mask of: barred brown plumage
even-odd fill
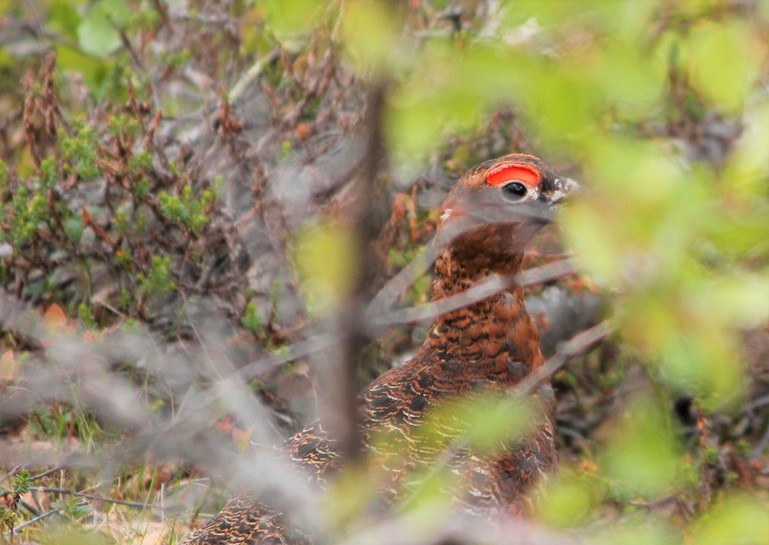
[[[525,307],[523,289],[517,285],[442,315],[436,322],[416,355],[406,363],[387,372],[370,384],[360,398],[364,438],[372,459],[386,476],[379,492],[387,504],[407,494],[415,471],[433,462],[465,426],[458,414],[433,426],[429,438],[424,424],[432,409],[459,398],[478,398],[489,395],[503,396],[531,372],[543,364],[538,332]],[[445,200],[436,241],[443,246],[435,262],[434,301],[462,293],[495,273],[510,279],[521,270],[524,247],[549,217],[549,208],[577,185],[556,175],[535,156],[512,154],[478,165],[463,175]],[[451,468],[458,478],[450,493],[466,511],[478,514],[524,514],[528,505],[528,496],[539,479],[557,464],[552,415],[553,395],[549,384],[542,383],[535,393],[544,415],[526,436],[495,450],[458,448],[452,453]],[[187,545],[308,543],[307,537],[288,527],[279,515],[257,500],[246,495],[230,500],[220,513],[187,541]],[[284,443],[293,461],[311,471],[321,481],[342,465],[342,459],[319,424],[313,424]]]

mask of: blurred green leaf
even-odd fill
[[[49,10],[51,18],[50,25],[52,29],[60,31],[64,35],[71,39],[75,39],[77,35],[79,25],[81,21],[81,17],[77,10],[71,1],[63,0],[53,0],[50,5]]]
[[[324,3],[313,0],[262,0],[265,8],[265,12],[270,24],[268,28],[282,39],[290,39],[306,33],[312,29],[323,13]]]
[[[700,405],[709,410],[724,409],[737,404],[744,393],[743,367],[734,332],[722,325],[703,322],[687,328],[681,327],[672,330],[660,350],[662,377],[677,389],[696,396]]]
[[[346,50],[358,65],[360,70],[380,73],[384,71],[388,63],[398,51],[402,32],[398,19],[386,3],[374,0],[353,0],[343,12],[341,31]]]
[[[749,212],[746,208],[758,204],[760,197],[766,197],[766,181],[769,170],[769,100],[763,99],[749,108],[744,116],[745,126],[724,170],[722,177],[723,184],[728,192],[725,196],[728,200],[730,207],[741,207],[738,211]]]
[[[762,41],[755,39],[745,26],[739,23],[705,23],[696,26],[687,38],[689,67],[694,85],[718,105],[726,110],[732,111],[742,106],[749,90],[758,78],[758,71],[765,55],[765,47]]]
[[[468,398],[461,398],[439,405],[429,416],[424,424],[428,434],[432,434],[439,438],[451,436],[465,445],[486,452],[494,452],[514,444],[543,421],[543,417],[532,400],[512,398],[493,392],[488,392]]]
[[[295,258],[302,282],[302,287],[307,299],[311,312],[323,314],[335,310],[345,300],[351,288],[355,274],[355,249],[353,236],[349,229],[337,224],[327,223],[312,223],[303,228],[298,235],[295,246]]]
[[[637,398],[631,402],[627,411],[613,422],[612,434],[600,459],[600,467],[609,479],[615,493],[624,498],[653,497],[672,490],[677,486],[682,475],[682,451],[677,439],[672,431],[666,414],[651,399]]]
[[[708,281],[702,285],[694,293],[690,293],[685,305],[693,314],[703,316],[718,315],[718,320],[724,324],[739,327],[747,327],[759,325],[769,318],[769,276],[754,274],[741,274],[729,277],[725,276]]]
[[[535,65],[525,58],[511,54],[499,48],[481,44],[459,51],[449,43],[438,41],[427,45],[421,56],[411,60],[408,69],[412,71],[412,76],[401,83],[392,94],[386,124],[388,140],[395,152],[403,157],[422,156],[444,138],[451,135],[464,133],[476,127],[488,110],[499,103],[510,103],[524,96],[525,91],[531,83],[525,70],[533,70]]]
[[[69,526],[62,524],[55,524],[49,528],[43,529],[40,535],[39,542],[42,545],[108,545],[114,543],[114,540],[99,532],[90,531],[90,532],[75,526]]]
[[[692,545],[716,545],[729,544],[752,545],[769,544],[769,506],[764,502],[748,496],[727,496],[700,519],[695,526],[689,540]]]
[[[591,92],[598,94],[605,100],[604,107],[613,110],[612,115],[625,122],[641,119],[655,106],[664,89],[664,79],[653,70],[653,66],[648,62],[647,55],[636,43],[618,43],[595,60],[588,68],[589,72],[583,76],[592,76],[594,87]]]
[[[130,12],[126,3],[121,0],[98,0],[89,10],[78,26],[77,31],[78,40],[81,48],[87,53],[97,56],[107,56],[119,49],[122,43],[119,32],[126,24],[130,16]]]
[[[572,527],[584,521],[594,507],[599,496],[596,479],[586,475],[575,468],[568,466],[563,466],[560,470],[558,475],[548,479],[541,498],[537,503],[537,516],[549,525],[557,527]]]
[[[360,465],[348,465],[334,482],[328,494],[324,496],[324,508],[335,525],[343,526],[361,516],[378,498],[376,493],[379,483],[375,481],[378,476],[376,469]]]
[[[77,48],[68,46],[64,44],[60,44],[56,49],[57,59],[57,63],[62,71],[80,74],[88,85],[92,92],[96,93],[106,80],[109,74],[110,68],[113,63],[111,59],[100,58],[87,54]],[[72,112],[74,114],[80,113],[74,104]]]
[[[609,22],[621,11],[616,4],[602,0],[570,0],[566,2],[543,2],[539,0],[506,0],[503,4],[505,22],[510,23],[521,22],[533,16],[543,24],[549,26],[556,26],[571,23],[575,24],[579,23],[586,24],[593,22],[602,26]]]

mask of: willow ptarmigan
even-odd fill
[[[441,316],[434,325],[416,355],[406,363],[385,373],[368,386],[360,398],[364,440],[374,463],[384,468],[380,495],[387,504],[408,493],[411,476],[441,455],[441,446],[450,446],[451,425],[428,434],[423,424],[430,411],[449,400],[478,397],[480,392],[504,394],[543,363],[538,332],[526,311],[522,287],[515,286]],[[435,263],[434,301],[463,292],[494,274],[510,278],[521,270],[524,247],[547,219],[549,208],[577,186],[570,180],[559,177],[535,156],[512,154],[480,164],[463,175],[444,202],[436,241],[444,241]],[[459,478],[450,492],[460,506],[471,513],[520,515],[526,508],[528,495],[537,481],[557,464],[551,412],[553,401],[549,384],[541,384],[535,394],[546,414],[526,437],[493,452],[455,448],[449,465]],[[306,538],[286,527],[280,515],[247,495],[231,499],[219,514],[189,538],[185,545],[268,544],[307,543]],[[322,480],[340,464],[340,457],[318,423],[289,438],[285,445],[294,461]],[[435,436],[450,436],[440,444],[436,445]]]

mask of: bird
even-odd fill
[[[383,373],[365,388],[359,399],[363,441],[371,462],[381,473],[378,495],[385,505],[397,503],[415,486],[413,476],[434,462],[462,429],[462,416],[455,414],[437,424],[430,416],[454,400],[479,399],[489,395],[502,398],[544,364],[537,327],[526,310],[523,288],[511,281],[522,269],[524,250],[540,228],[551,221],[552,209],[579,186],[573,180],[558,175],[539,158],[527,154],[513,153],[478,164],[461,176],[444,201],[436,230],[433,293],[434,303],[464,294],[479,283],[495,279],[504,280],[503,287],[492,294],[439,315],[419,349],[408,361]],[[531,506],[531,494],[546,475],[557,469],[558,458],[554,437],[554,393],[547,379],[542,379],[533,392],[543,412],[524,437],[487,451],[465,447],[453,449],[448,465],[457,478],[450,491],[454,504],[468,513],[484,516],[523,516]],[[311,539],[288,525],[281,514],[251,495],[243,494],[230,500],[216,516],[189,537],[184,545],[277,544],[310,545]],[[293,462],[307,471],[322,484],[343,465],[343,457],[321,425],[315,422],[285,441],[284,446]]]

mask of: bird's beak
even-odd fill
[[[553,206],[561,205],[564,201],[582,191],[582,186],[577,182],[570,178],[559,178],[555,180],[555,190],[551,195],[549,204]]]

